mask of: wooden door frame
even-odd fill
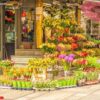
[[[5,49],[5,27],[4,29],[5,25],[5,6],[3,5],[0,6],[1,13],[0,17],[1,15],[1,20],[0,18],[1,22],[1,28],[0,32],[1,34],[0,33],[1,37],[0,35],[1,41],[1,59],[5,59],[6,50]]]

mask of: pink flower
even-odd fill
[[[60,54],[58,57],[58,58],[63,59],[67,56],[64,54]]]

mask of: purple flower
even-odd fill
[[[74,54],[70,54],[69,57],[73,57],[74,59],[75,55]]]
[[[71,62],[75,59],[73,57],[67,56],[64,58],[66,60],[64,61]]]
[[[63,59],[67,56],[64,54],[60,54],[58,57],[58,58]]]
[[[66,56],[64,57],[65,61],[68,61],[68,58],[70,57]]]
[[[72,57],[68,57],[68,60],[66,61],[71,62],[75,59]]]

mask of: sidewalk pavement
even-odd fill
[[[100,84],[96,84],[98,85],[94,85],[79,87],[71,88],[63,89],[52,91],[48,92],[50,91],[35,91],[37,92],[32,91],[18,90],[4,89],[0,89],[0,96],[4,96],[5,100],[100,100]]]

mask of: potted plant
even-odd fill
[[[45,35],[45,38],[47,39],[45,39],[47,43],[48,38],[52,37],[51,36],[51,32],[52,24],[52,18],[50,17],[46,17],[48,18],[44,18],[43,22],[43,26],[45,33],[44,31]]]
[[[74,59],[75,55],[73,54],[69,54],[68,56],[64,54],[60,54],[58,57],[60,62],[61,62],[61,67],[62,65],[64,70],[65,76],[65,77],[69,75],[71,75],[71,71],[72,63]]]
[[[98,72],[89,72],[87,73],[86,74],[86,84],[85,82],[86,85],[95,84],[99,82],[98,79],[98,74],[99,76]]]
[[[79,70],[80,71],[75,71],[74,74],[77,79],[78,83],[78,86],[82,86],[85,85],[86,80],[85,73],[84,72]]]

